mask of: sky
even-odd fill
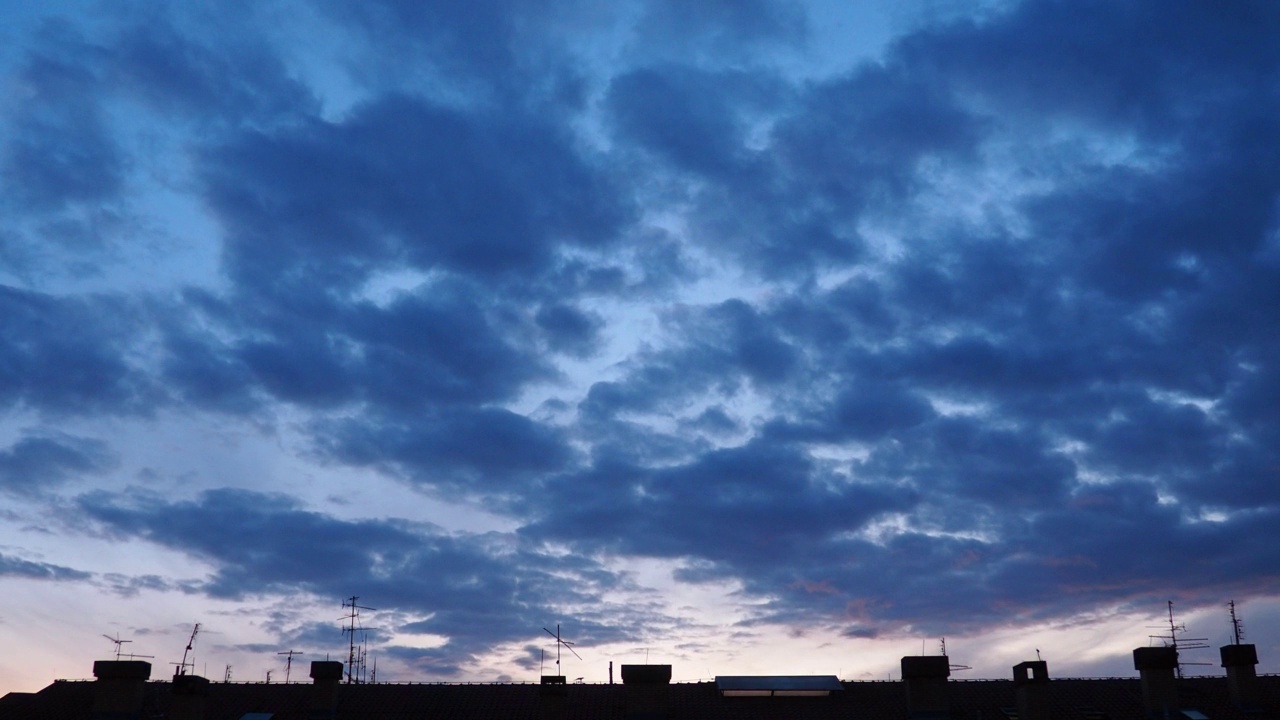
[[[1041,653],[1054,677],[1133,675],[1131,649],[1158,642],[1168,610],[1210,649],[1186,651],[1187,671],[1214,674],[1233,599],[1266,672],[1280,672],[1280,60],[1280,4],[1270,2],[625,0],[49,2],[0,1],[0,490],[0,691],[41,689],[55,678],[85,678],[120,645],[167,677],[199,622],[191,670],[217,680],[285,680],[285,663],[347,658],[342,599],[360,598],[359,636],[382,681],[535,681],[541,673],[607,682],[609,663],[669,663],[678,682],[731,674],[836,674],[845,679],[896,679],[899,657],[947,649],[960,677],[1009,677],[1011,666]],[[555,626],[574,647],[555,669]]]

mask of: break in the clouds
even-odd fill
[[[696,619],[655,597],[732,586],[740,626],[824,627],[831,639],[982,633],[1177,600],[1195,607],[1278,596],[1280,490],[1280,63],[1272,49],[1280,14],[1272,4],[999,2],[968,12],[881,8],[890,37],[873,46],[851,25],[846,49],[817,27],[834,11],[821,3],[331,3],[281,2],[255,6],[113,5],[17,17],[2,61],[11,102],[0,117],[0,403],[0,491],[24,501],[60,503],[59,547],[108,537],[177,552],[209,575],[119,574],[121,588],[242,600],[366,596],[399,624],[374,637],[397,660],[444,676],[533,663],[528,646],[552,617],[573,617],[582,644],[667,642]],[[255,472],[214,459],[192,467],[190,445],[149,443],[146,428],[176,418],[188,428],[245,427],[265,439]],[[0,575],[81,581],[90,572],[3,556]],[[302,621],[272,624],[272,642],[323,642]],[[672,585],[645,586],[635,564],[658,563]],[[362,496],[391,487],[409,501]],[[215,443],[194,429],[183,443]]]

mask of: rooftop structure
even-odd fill
[[[1019,662],[1007,680],[950,680],[947,656],[904,657],[902,681],[842,682],[831,676],[720,676],[715,682],[671,683],[670,665],[622,665],[622,684],[564,684],[560,676],[547,676],[542,683],[450,684],[343,684],[343,663],[327,661],[311,662],[311,684],[213,683],[194,675],[178,675],[167,681],[149,682],[150,664],[142,661],[101,661],[94,663],[95,681],[57,681],[37,693],[12,693],[0,699],[0,719],[20,720],[372,720],[396,718],[447,718],[451,720],[769,720],[776,718],[827,720],[887,719],[1010,720],[1136,720],[1151,719],[1280,720],[1280,676],[1255,676],[1256,650],[1248,644],[1222,647],[1223,677],[1174,677],[1175,659],[1163,648],[1140,648],[1133,653],[1139,678],[1051,679],[1045,661]]]

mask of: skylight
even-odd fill
[[[723,697],[812,697],[825,696],[842,689],[839,679],[831,674],[823,676],[716,676],[717,686]]]

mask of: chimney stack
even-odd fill
[[[660,665],[625,665],[621,665],[621,675],[625,690],[627,720],[663,720],[669,716],[669,689],[672,673],[672,666],[668,664]]]
[[[175,675],[173,679],[171,696],[168,716],[169,720],[204,720],[206,700],[209,692],[209,680],[203,677],[192,675]]]
[[[1180,711],[1175,675],[1178,665],[1177,650],[1172,647],[1141,647],[1133,651],[1135,669],[1139,671],[1145,708],[1148,716],[1154,718],[1175,717]]]
[[[309,706],[309,720],[332,720],[336,715],[339,686],[343,675],[343,663],[336,661],[312,661],[310,675],[313,681]]]
[[[906,692],[909,715],[913,718],[945,717],[949,710],[946,683],[950,673],[949,657],[944,656],[905,656],[901,658],[901,673]]]
[[[1019,720],[1050,720],[1047,692],[1048,680],[1047,662],[1043,661],[1025,661],[1013,667],[1014,681]]]
[[[1233,644],[1220,647],[1221,664],[1226,670],[1231,701],[1239,708],[1247,710],[1256,708],[1258,704],[1258,697],[1255,666],[1258,662],[1255,644]]]
[[[545,720],[561,720],[565,714],[565,706],[567,695],[566,677],[561,675],[550,676],[542,675],[539,690],[540,719]]]
[[[145,697],[146,683],[150,676],[151,666],[148,662],[136,660],[94,661],[93,672],[96,679],[93,705],[91,717],[95,720],[122,720],[141,717]]]

